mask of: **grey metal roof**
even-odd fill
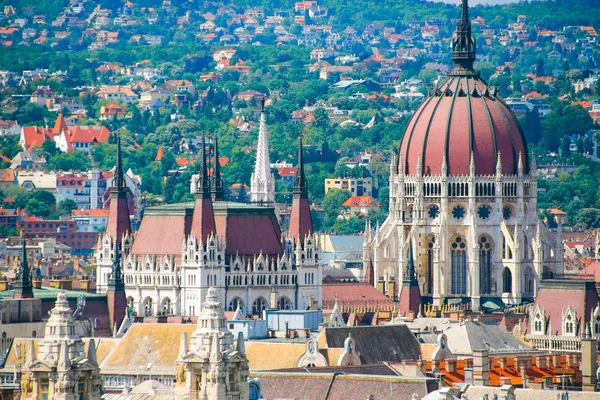
[[[363,364],[376,364],[385,361],[395,362],[405,360],[417,360],[420,356],[420,345],[416,338],[406,325],[386,325],[382,326],[365,326],[334,328],[327,328],[325,332],[328,348],[340,348],[344,347],[344,342],[350,333],[355,342],[356,346],[355,348]]]
[[[357,235],[330,235],[329,237],[332,246],[335,252],[358,251],[362,251],[364,237]]]
[[[469,321],[457,326],[453,327],[444,331],[448,339],[448,344],[453,353],[458,354],[472,354],[473,350],[489,348],[490,354],[511,353],[527,351],[532,350],[505,329],[496,323],[493,322]]]

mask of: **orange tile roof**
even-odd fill
[[[156,161],[160,162],[162,159],[164,155],[164,149],[161,145],[158,149],[157,154],[155,158],[155,162]]]
[[[567,215],[567,213],[559,209],[555,208],[550,208],[550,213],[554,215]]]
[[[105,209],[85,210],[81,209],[83,210],[72,210],[72,215],[75,216],[82,216],[101,217],[107,217],[109,213],[109,210]]]
[[[343,204],[343,206],[350,207],[357,207],[361,206],[366,207],[378,207],[381,205],[377,200],[370,196],[353,196],[346,200]]]

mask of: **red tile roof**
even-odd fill
[[[346,200],[343,204],[343,206],[350,207],[379,207],[380,203],[377,200],[370,196],[353,196]]]
[[[324,283],[322,287],[322,300],[324,309],[332,309],[335,302],[335,296],[338,296],[338,306],[350,306],[371,305],[376,304],[384,306],[393,306],[394,302],[381,293],[374,287],[365,283],[336,283],[334,284]]]
[[[298,168],[294,167],[281,167],[276,169],[281,177],[295,177],[297,176]]]
[[[103,217],[107,217],[109,213],[109,211],[105,209],[85,210],[81,209],[83,210],[73,210],[72,213],[73,216],[84,216]]]

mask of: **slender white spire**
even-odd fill
[[[255,168],[251,178],[251,202],[255,203],[272,204],[275,200],[275,186],[274,177],[270,169],[269,148],[264,109],[264,101],[263,103],[260,119],[259,133],[257,147]]]

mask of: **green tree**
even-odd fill
[[[343,203],[352,196],[349,191],[341,189],[333,189],[326,194],[323,201],[323,205],[325,213],[325,221],[324,226],[328,228],[332,228],[341,212],[344,208]]]
[[[73,210],[77,209],[77,204],[71,199],[65,199],[61,201],[60,201],[58,206],[58,210],[56,211],[62,215],[70,215]]]

